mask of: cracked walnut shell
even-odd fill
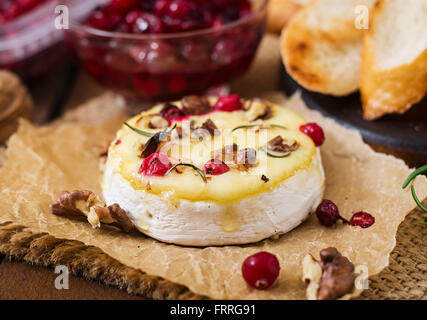
[[[124,210],[117,204],[114,204],[107,207],[105,203],[98,198],[92,191],[86,190],[74,190],[70,192],[64,190],[55,202],[50,205],[51,212],[55,215],[80,219],[85,217],[94,228],[100,227],[102,223],[115,226],[124,231],[129,232],[133,230],[134,226]]]

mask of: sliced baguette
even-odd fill
[[[357,16],[355,10],[358,5],[366,5],[369,9],[375,4],[375,0],[315,0],[302,8],[292,19],[288,26],[282,33],[282,57],[288,73],[301,85],[309,90],[331,95],[342,96],[349,94],[359,89],[363,30],[356,28],[355,23]]]
[[[270,0],[268,10],[268,30],[271,32],[278,33],[288,24],[290,20],[300,9],[300,8],[311,0]]]
[[[361,79],[361,94],[364,111],[364,117],[371,120],[390,113],[404,113],[414,104],[420,101],[427,93],[427,0],[380,0],[373,11],[371,29],[366,33],[364,38]]]

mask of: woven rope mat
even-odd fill
[[[96,247],[88,246],[81,242],[64,239],[58,239],[46,233],[34,233],[24,226],[11,222],[0,224],[0,253],[10,259],[24,261],[29,263],[52,268],[56,265],[67,265],[72,274],[99,281],[103,283],[126,291],[131,294],[140,295],[150,299],[204,299],[207,298],[196,294],[185,287],[159,277],[149,275],[139,270],[125,266]],[[363,292],[360,299],[427,299],[427,249],[424,243],[427,237],[427,228],[418,223],[422,218],[422,212],[416,209],[407,217],[398,230],[397,244],[390,257],[390,265],[379,274],[370,278],[369,288]]]
[[[407,216],[398,229],[396,246],[390,256],[390,265],[379,274],[370,278],[369,289],[364,291],[360,298],[365,299],[427,299],[427,248],[426,244],[427,236],[427,227],[418,223],[425,219],[425,214],[417,208]],[[425,205],[427,201],[423,201]]]

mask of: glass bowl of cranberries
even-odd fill
[[[56,17],[55,9],[58,4],[58,0],[0,0],[0,69],[8,69],[18,74],[25,80],[33,80],[43,76],[65,61],[67,51],[62,42],[63,32],[55,28],[54,21]],[[83,0],[69,0],[69,8],[75,12],[75,19],[83,19],[87,13],[92,11],[95,7],[91,1]]]
[[[224,84],[244,74],[248,69],[265,31],[267,0],[108,0],[92,12],[83,23],[75,22],[71,11],[70,28],[66,33],[66,40],[73,48],[77,58],[86,71],[102,85],[117,91],[130,99],[156,101],[175,99],[190,93],[201,93],[210,88]]]

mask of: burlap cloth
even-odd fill
[[[34,233],[26,227],[13,222],[0,224],[0,253],[10,258],[17,259],[44,266],[52,267],[59,264],[69,265],[71,273],[100,281],[106,284],[126,290],[130,293],[154,299],[199,299],[204,297],[195,294],[185,287],[155,276],[151,276],[139,270],[125,266],[107,255],[97,248],[92,246],[87,246],[81,242],[63,239],[57,239],[45,233]],[[416,208],[406,219],[399,228],[397,239],[397,244],[390,257],[390,265],[379,274],[370,278],[369,289],[363,292],[361,299],[427,299],[427,250],[424,243],[427,235],[427,228],[417,223],[423,218],[423,213]],[[277,37],[268,36],[264,40],[255,64],[249,74],[244,78],[233,84],[233,90],[246,96],[255,96],[267,91],[278,90],[279,66],[280,61]],[[96,115],[98,121],[103,121],[99,116],[99,108],[102,103],[94,107],[93,118],[87,107],[80,108],[65,115],[64,119],[72,121],[92,121]],[[80,104],[80,98],[78,93],[72,100],[71,104]],[[87,93],[93,85],[84,84],[85,96],[91,96]],[[0,149],[0,167],[4,160],[3,151]],[[99,88],[94,87],[94,92],[99,92]],[[107,118],[113,114],[103,114]],[[110,110],[104,106],[104,110]]]

